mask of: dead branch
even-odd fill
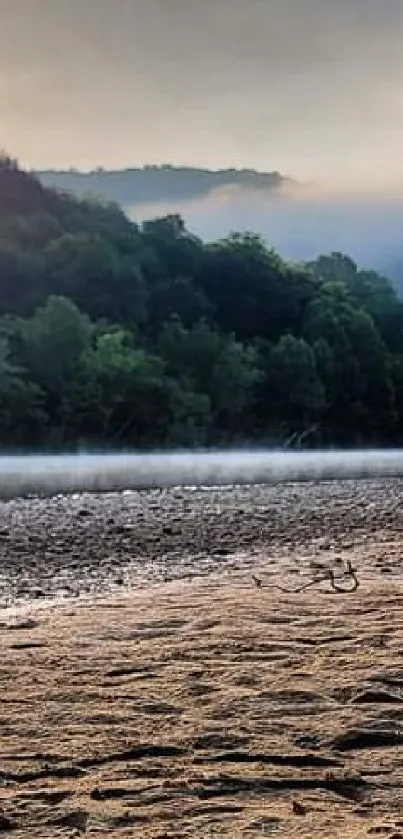
[[[332,568],[325,568],[315,573],[311,580],[296,588],[287,588],[275,583],[264,584],[262,579],[261,579],[252,574],[252,578],[257,588],[268,588],[275,589],[288,594],[298,594],[314,586],[327,582],[330,584],[330,591],[339,594],[349,594],[355,592],[359,586],[359,580],[357,574],[357,569],[353,567],[351,561],[347,560],[345,568],[336,576]]]

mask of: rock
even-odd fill
[[[10,624],[5,627],[8,631],[17,631],[30,630],[36,628],[40,625],[39,621],[32,619],[27,619],[27,620],[19,622],[14,624]]]
[[[397,692],[379,689],[378,691],[376,688],[366,690],[358,694],[351,700],[353,704],[397,703],[403,701],[402,695]]]
[[[0,833],[7,833],[12,831],[16,829],[16,824],[9,819],[6,815],[0,813]]]
[[[366,550],[365,530],[373,540],[371,529],[376,523],[379,533],[386,528],[389,532],[382,574],[398,573],[399,548],[394,556],[392,543],[403,526],[400,499],[402,483],[393,479],[361,482],[307,483],[301,488],[288,485],[236,487],[231,489],[215,488],[174,489],[91,495],[78,493],[69,497],[17,499],[3,506],[0,533],[1,560],[0,607],[24,600],[51,596],[65,587],[59,573],[67,568],[71,573],[72,594],[83,594],[89,580],[99,593],[120,584],[124,568],[130,562],[130,583],[141,586],[168,578],[178,580],[218,572],[244,570],[245,559],[230,555],[240,550],[251,551],[276,569],[279,558],[289,558],[291,547],[301,559],[301,574],[311,558],[326,560],[328,550],[334,551],[334,568],[352,546],[357,551]],[[380,579],[380,569],[375,566],[381,552],[377,549],[366,556],[366,571]],[[104,568],[103,562],[112,556],[115,560]],[[200,557],[209,557],[208,563],[202,565]]]
[[[88,819],[88,813],[83,810],[77,810],[66,814],[50,822],[49,823],[55,826],[75,829],[80,833],[86,832]]]
[[[339,751],[345,751],[378,748],[385,748],[403,745],[403,730],[396,729],[392,725],[384,729],[353,729],[337,736],[329,744],[332,749]]]
[[[254,831],[258,831],[263,836],[268,836],[276,834],[281,828],[284,823],[282,819],[272,816],[266,816],[253,821],[248,825],[249,829]]]

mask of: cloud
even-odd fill
[[[253,0],[97,0],[93,3],[73,0],[0,0],[0,127],[2,142],[25,162],[42,167],[50,165],[122,165],[164,161],[192,164],[251,166],[281,170],[298,176],[363,181],[369,177],[392,181],[403,176],[402,142],[403,114],[400,80],[403,72],[403,5],[400,0]]]

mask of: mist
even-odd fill
[[[32,495],[39,496],[92,492],[108,492],[182,486],[224,486],[373,478],[403,476],[403,450],[288,452],[243,450],[230,452],[221,451],[138,454],[100,454],[11,456],[0,458],[0,498],[7,499]]]
[[[310,260],[321,254],[337,251],[349,254],[361,268],[376,269],[391,277],[403,292],[403,195],[379,192],[351,194],[309,186],[287,184],[284,189],[272,191],[235,189],[217,190],[204,197],[188,201],[175,200],[125,207],[132,219],[137,221],[170,213],[181,213],[191,231],[207,241],[225,236],[232,231],[251,231],[261,234],[267,242],[285,258],[294,261]]]

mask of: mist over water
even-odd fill
[[[403,450],[381,450],[293,452],[242,450],[243,451],[161,453],[143,454],[94,454],[7,456],[0,457],[0,497],[4,499],[33,495],[45,496],[89,492],[104,492],[185,486],[191,487],[218,486],[353,479],[372,479],[403,476]]]

